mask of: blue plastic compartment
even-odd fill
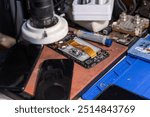
[[[124,75],[120,77],[118,81],[115,83],[116,85],[121,87],[127,90],[139,95],[140,96],[144,97],[148,99],[150,99],[150,72],[149,67],[150,69],[150,63],[145,61],[139,60],[137,59],[134,65],[131,66],[130,69],[128,69]]]
[[[150,72],[149,67],[150,69],[150,63],[145,61],[140,60],[140,59],[128,56],[125,58],[116,66],[109,72],[97,82],[88,90],[82,95],[82,98],[86,100],[90,100],[94,99],[100,94],[109,86],[113,84],[117,85],[129,91],[139,95],[148,99],[150,99]]]
[[[140,59],[145,60],[149,62],[150,60],[150,35],[148,35],[144,38],[139,39],[129,50],[128,53],[130,56],[136,57]]]

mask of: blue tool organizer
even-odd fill
[[[138,52],[135,55],[135,50],[134,48],[138,46],[142,43],[150,43],[150,37],[149,35],[145,38],[147,39],[141,39],[128,51],[129,53],[121,62],[110,71],[104,76],[98,80],[95,84],[82,95],[82,99],[86,100],[90,100],[94,99],[99,95],[109,86],[114,84],[127,90],[134,93],[146,98],[146,99],[150,99],[150,58],[150,54],[145,54]]]

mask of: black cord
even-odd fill
[[[132,0],[133,2],[133,8],[131,12],[128,14],[132,14],[131,15],[136,11],[137,5],[137,1],[136,0]]]
[[[127,12],[128,11],[127,7],[122,0],[119,0],[120,6],[121,4],[124,9],[124,12]]]
[[[124,4],[122,0],[116,0],[118,6],[121,10],[123,12],[127,12],[127,8],[125,4]]]
[[[122,11],[127,13],[128,11],[127,7],[122,0],[116,0],[118,6]],[[132,0],[133,2],[133,10],[132,8],[131,12],[128,13],[131,15],[136,11],[137,5],[137,1],[136,0]]]

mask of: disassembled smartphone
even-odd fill
[[[50,47],[55,50],[62,53],[63,55],[67,56],[67,57],[72,59],[76,62],[82,66],[86,68],[90,68],[94,66],[98,63],[100,62],[109,56],[109,53],[104,50],[101,48],[95,46],[77,37],[73,35],[69,36],[71,35],[68,36],[62,40],[58,42],[57,42],[54,44],[49,45],[49,47]]]

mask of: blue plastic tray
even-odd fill
[[[139,41],[138,41],[129,49],[128,53],[131,57],[132,56],[139,58],[143,60],[149,61],[150,63],[150,35],[148,35],[144,38],[139,39]]]
[[[109,86],[113,84],[117,85],[129,91],[139,95],[146,98],[146,99],[150,99],[150,63],[133,57],[128,56],[125,58],[116,66],[109,72],[92,86],[89,90],[82,95],[82,98],[86,100],[90,100],[94,99],[100,94]]]

